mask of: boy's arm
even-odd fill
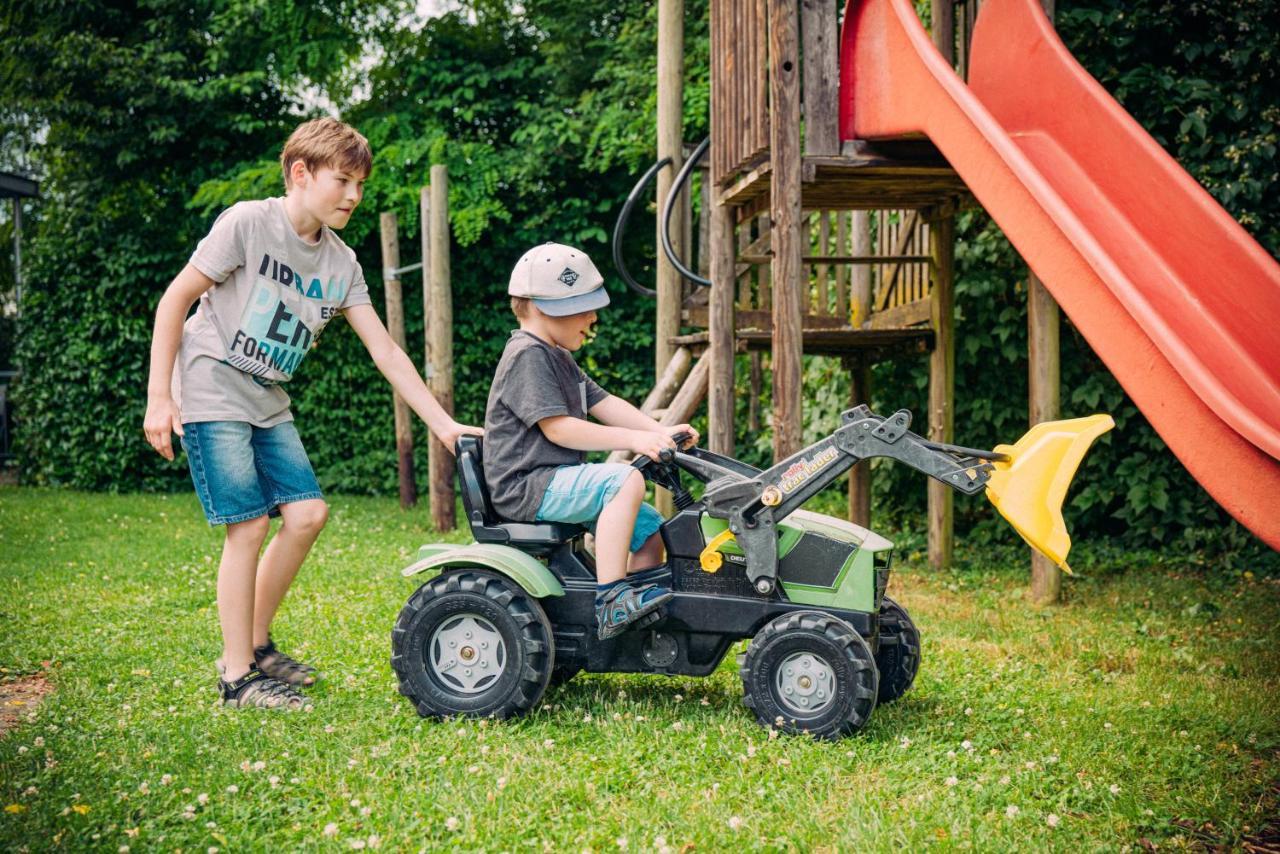
[[[156,309],[150,358],[147,410],[144,419],[144,432],[150,444],[166,459],[174,460],[171,434],[183,435],[180,412],[173,399],[171,389],[172,373],[187,313],[194,302],[216,283],[191,264],[187,264],[165,291]]]
[[[409,358],[392,339],[372,306],[367,303],[346,308],[343,313],[349,323],[366,347],[375,365],[396,391],[425,423],[438,440],[453,454],[456,440],[464,434],[483,435],[482,429],[459,424],[443,408],[428,388]]]
[[[613,395],[609,395],[589,409],[589,414],[604,424],[651,432],[659,432],[672,436],[682,433],[688,433],[692,436],[686,447],[697,444],[699,433],[688,424],[664,426],[625,400]]]
[[[625,450],[657,460],[662,449],[675,449],[675,444],[661,426],[655,430],[598,424],[567,415],[558,415],[539,420],[537,424],[549,441],[566,448],[582,451],[602,451]]]

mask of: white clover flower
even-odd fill
[[[1109,788],[1110,793],[1114,795],[1119,794],[1121,790],[1120,786],[1116,784],[1112,784]]]
[[[279,776],[273,775],[268,778],[269,783],[272,788],[276,788],[279,784],[280,780]]]
[[[680,721],[676,721],[671,725],[672,730],[679,731],[683,730],[683,723]]]
[[[253,771],[261,771],[265,769],[266,765],[265,761],[259,760],[253,763],[252,768]]]
[[[615,843],[619,850],[625,851],[628,846],[628,840],[625,836],[621,836],[615,839]]]
[[[230,794],[234,794],[238,793],[239,789],[237,785],[233,784],[226,787],[226,792]]]
[[[209,795],[206,793],[200,793],[196,798],[198,802],[202,805],[207,804],[209,800]]]
[[[325,825],[322,832],[325,837],[335,837],[338,833],[338,825],[332,822]]]
[[[972,751],[973,747],[972,742],[966,739],[961,744],[961,748],[967,751]]]
[[[139,785],[138,790],[141,794],[145,795],[149,793],[149,785],[147,781],[144,781]]]
[[[365,817],[370,816],[372,812],[372,808],[367,806],[360,808],[360,814]]]
[[[453,832],[459,828],[460,824],[459,820],[453,816],[449,816],[445,822],[445,826],[448,831]]]
[[[913,742],[906,736],[902,736],[899,743],[900,748],[905,749],[909,747]]]
[[[36,736],[33,741],[33,745],[38,748],[44,747],[45,743],[45,739],[41,736]]]
[[[1058,815],[1050,813],[1046,818],[1046,823],[1049,827],[1054,828],[1058,827],[1060,820]]]
[[[380,847],[381,841],[380,837],[377,835],[370,835],[367,839],[367,847],[371,849],[376,849]]]
[[[948,776],[945,781],[945,785],[949,787],[955,787],[958,783],[958,778],[955,776]]]
[[[168,774],[163,774],[160,781],[162,785],[169,785],[173,779],[172,775]]]
[[[553,748],[555,743],[553,739],[548,738],[543,741],[542,746],[545,749],[549,749]]]
[[[973,714],[973,710],[971,707],[967,707],[964,711],[965,716],[970,716]]]
[[[728,824],[731,830],[738,831],[743,825],[743,820],[738,816],[733,816],[728,819]]]
[[[1018,806],[1010,804],[1006,808],[1005,813],[1008,818],[1013,818],[1017,816],[1020,811]]]
[[[366,844],[365,840],[360,838],[357,838],[350,840],[349,844],[352,849],[357,850],[365,849]]]

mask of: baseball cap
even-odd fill
[[[610,303],[609,297],[603,286],[603,278],[585,252],[570,246],[548,242],[526,252],[515,265],[511,275],[508,291],[509,295],[528,298],[545,314],[555,317],[562,317],[602,308]]]

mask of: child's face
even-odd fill
[[[593,310],[587,312],[561,317],[552,317],[544,314],[547,331],[554,344],[571,351],[576,351],[581,348],[589,336],[593,325],[597,319],[597,313]]]
[[[323,224],[335,229],[341,229],[347,224],[354,210],[362,200],[365,175],[323,165],[313,172],[302,168],[300,177],[295,177],[291,192],[297,194],[304,208]]]

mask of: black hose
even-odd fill
[[[706,151],[711,137],[707,136],[697,147],[681,168],[674,181],[662,211],[662,226],[660,233],[663,251],[669,261],[683,277],[696,284],[708,287],[712,285],[711,281],[688,269],[677,255],[672,245],[670,234],[670,221],[676,202],[688,181],[694,167]]]
[[[652,165],[637,182],[625,201],[616,223],[612,238],[612,259],[623,281],[634,291],[644,296],[652,298],[657,296],[656,290],[645,287],[637,282],[628,271],[622,253],[622,238],[632,210],[647,186],[661,169],[671,163],[671,158],[663,158]]]

